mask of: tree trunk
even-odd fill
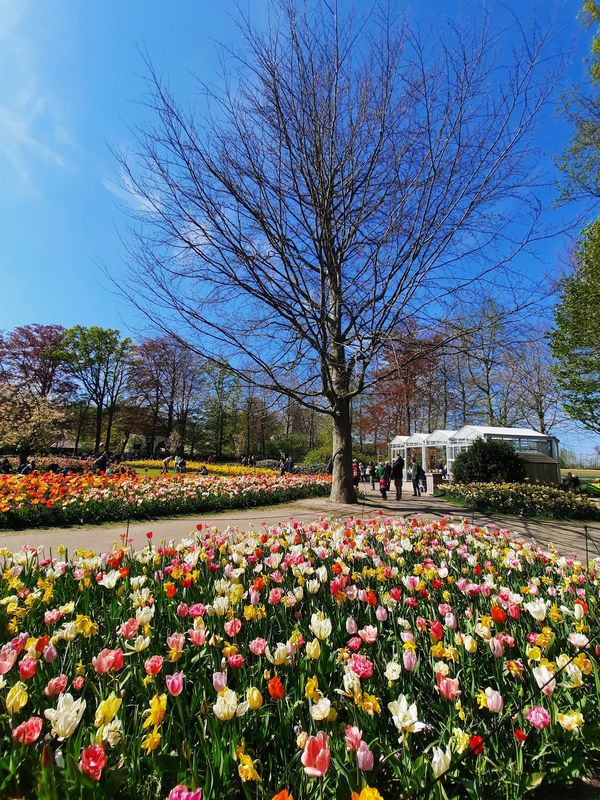
[[[96,409],[95,434],[95,438],[94,455],[98,457],[100,446],[101,437],[102,419],[102,415],[103,407],[101,403],[98,403]]]
[[[340,399],[337,403],[337,412],[333,417],[333,470],[330,500],[337,503],[357,503],[356,492],[352,480],[352,439],[350,405],[350,399]]]
[[[112,428],[115,409],[111,406],[108,410],[107,422],[107,426],[105,446],[105,450],[108,452],[110,449],[110,444],[112,432]]]

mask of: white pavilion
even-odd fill
[[[437,463],[444,464],[449,477],[452,473],[452,465],[458,453],[469,448],[476,439],[498,439],[510,441],[526,465],[527,471],[537,478],[536,471],[543,470],[547,474],[556,472],[556,479],[560,481],[559,462],[559,443],[556,437],[541,433],[532,429],[473,425],[466,425],[458,430],[436,430],[430,433],[414,433],[409,436],[397,436],[390,442],[389,452],[392,462],[399,455],[403,456],[407,470],[411,458],[415,457],[423,466],[426,472],[436,468]],[[527,469],[528,464],[538,464],[538,467]]]

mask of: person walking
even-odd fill
[[[403,475],[405,463],[402,456],[398,455],[392,467],[392,479],[393,479],[396,492],[396,500],[398,501],[402,499],[402,495]]]
[[[390,486],[390,482],[387,476],[384,471],[381,476],[379,483],[380,491],[383,500],[387,500],[387,492]]]
[[[353,459],[352,466],[352,478],[354,487],[357,488],[359,487],[360,477],[360,472],[359,465],[357,459]]]
[[[372,490],[376,489],[375,488],[376,472],[376,468],[375,464],[372,460],[368,467],[368,472],[371,483]]]
[[[420,470],[422,473],[422,469],[414,457],[411,461],[411,477],[413,488],[413,496],[421,496],[420,481]]]

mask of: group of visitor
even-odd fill
[[[247,456],[242,456],[240,460],[241,467],[242,466],[256,467],[256,456],[252,455]]]
[[[404,458],[399,454],[393,464],[388,461],[380,461],[377,465],[373,460],[366,466],[355,458],[352,462],[352,477],[354,486],[358,489],[361,482],[370,483],[373,490],[378,486],[383,499],[387,501],[387,493],[390,489],[393,480],[395,492],[395,499],[398,501],[402,499],[405,463]],[[422,466],[412,457],[407,475],[412,484],[413,496],[420,497],[422,493],[426,493],[426,475]],[[333,472],[333,458],[330,458],[327,465],[327,472],[330,476]],[[441,467],[440,472],[445,471]]]
[[[279,462],[279,466],[280,476],[286,473],[293,473],[295,470],[295,465],[292,457],[286,454],[282,454]]]
[[[185,459],[183,455],[178,454],[174,457],[170,455],[163,459],[163,465],[162,474],[169,474],[169,467],[172,460],[174,464],[174,469],[176,474],[181,474],[185,473],[187,469],[187,465]]]

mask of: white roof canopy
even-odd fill
[[[409,448],[414,447],[422,447],[429,434],[423,433],[414,433],[404,442],[405,446]]]
[[[443,447],[447,445],[450,438],[455,434],[455,430],[446,430],[438,429],[428,435],[425,443],[427,447]]]
[[[450,441],[465,440],[473,440],[478,438],[493,437],[515,439],[525,439],[529,438],[542,439],[553,438],[532,429],[524,428],[497,427],[487,426],[467,425],[463,427],[450,436]]]
[[[390,443],[392,446],[397,445],[403,445],[409,437],[405,435],[397,435],[392,439]]]

